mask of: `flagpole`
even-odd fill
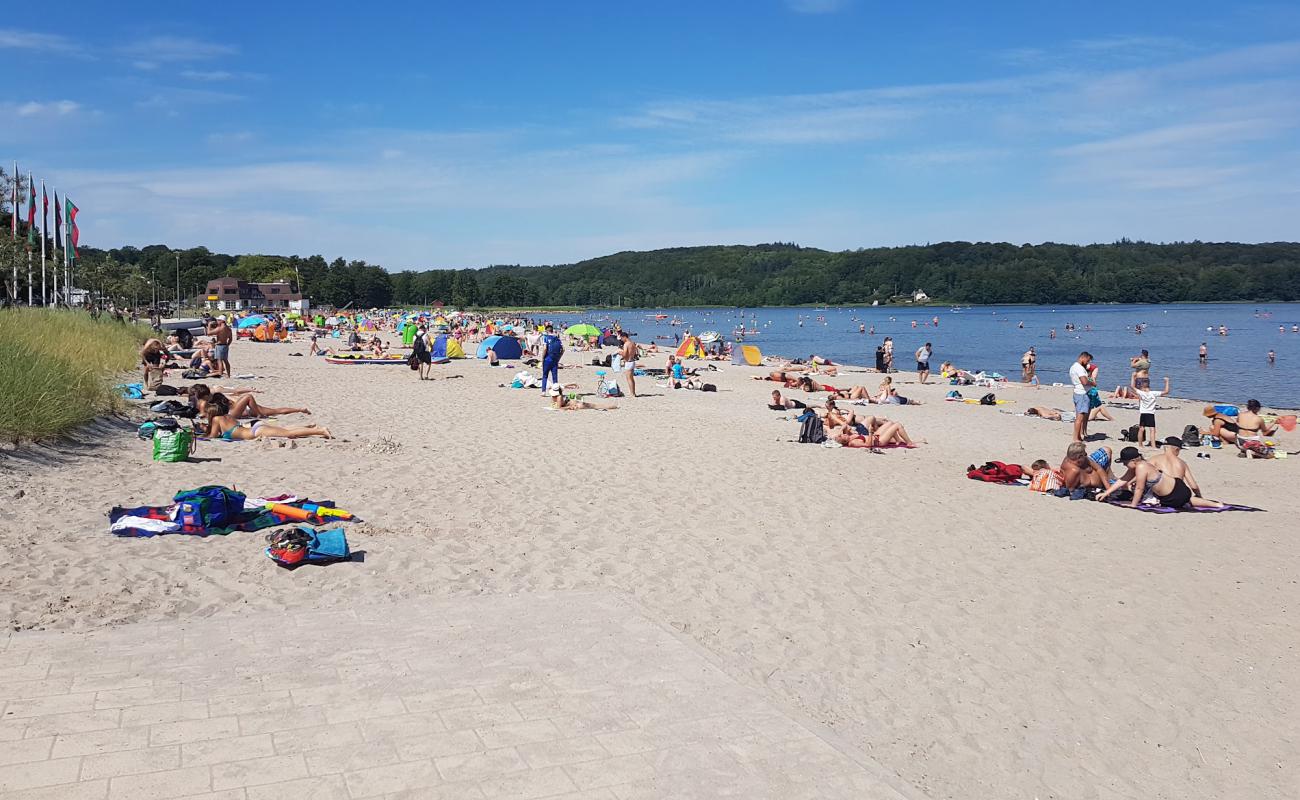
[[[41,238],[41,266],[42,288],[42,306],[49,307],[49,296],[47,288],[46,255],[46,237],[48,225],[48,198],[44,181],[42,179],[42,215]]]
[[[11,237],[16,245],[12,257],[12,273],[13,279],[11,293],[12,301],[16,304],[18,300],[18,261],[16,251],[17,227],[18,203],[18,190],[19,178],[18,167],[16,159],[14,163],[13,181],[11,227]]]

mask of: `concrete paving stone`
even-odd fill
[[[241,788],[236,789],[230,789],[217,792],[204,792],[204,793],[175,798],[175,800],[247,800],[246,790]]]
[[[210,715],[214,717],[283,710],[294,706],[289,691],[283,690],[272,692],[264,692],[253,694],[231,696],[212,699],[207,701]]]
[[[554,690],[538,677],[530,677],[529,679],[479,685],[474,688],[487,704],[511,702],[549,697],[555,694]]]
[[[563,770],[557,767],[540,769],[532,769],[508,775],[481,780],[478,785],[484,796],[490,800],[506,799],[529,800],[533,798],[552,797],[558,793],[568,792],[576,788],[573,783]]]
[[[410,694],[403,694],[402,699],[408,710],[412,712],[433,711],[462,708],[485,703],[473,687],[454,687]]]
[[[13,764],[0,767],[0,797],[6,792],[75,782],[77,779],[80,766],[80,758],[66,758]]]
[[[241,677],[203,680],[181,683],[181,700],[204,700],[241,695],[262,693],[267,690],[264,679],[258,675]]]
[[[247,800],[349,800],[346,785],[341,775],[330,775],[304,778],[270,784],[249,787],[245,790]]]
[[[135,750],[130,750],[85,756],[82,760],[81,779],[88,780],[175,769],[181,766],[179,746]]]
[[[238,719],[241,734],[248,735],[322,726],[328,724],[324,711],[319,706],[309,708],[292,708],[279,711],[263,712],[239,715]]]
[[[440,715],[433,712],[416,713],[366,719],[360,722],[361,731],[367,741],[386,740],[423,734],[433,734],[447,730]]]
[[[503,748],[467,754],[449,756],[434,759],[435,764],[445,780],[451,782],[458,781],[481,780],[509,773],[528,769],[528,765],[514,748]]]
[[[150,745],[159,746],[215,739],[227,739],[240,735],[240,718],[232,716],[165,723],[150,726]]]
[[[389,765],[345,773],[344,778],[351,797],[359,800],[404,790],[413,790],[445,783],[440,773],[431,760],[423,760]]]
[[[6,742],[20,740],[24,738],[27,728],[27,720],[25,719],[10,721],[5,721],[0,715],[0,742]],[[0,708],[0,713],[2,713],[2,708]]]
[[[398,763],[401,759],[394,745],[386,742],[362,742],[362,743],[321,748],[303,752],[310,776],[340,774],[386,765]]]
[[[209,792],[211,788],[209,767],[204,766],[133,775],[116,777],[109,780],[108,800],[166,800]]]
[[[0,701],[7,700],[25,699],[69,693],[73,679],[65,676],[61,677],[7,682],[0,682]]]
[[[192,766],[211,765],[224,762],[231,762],[276,755],[271,733],[257,735],[189,742],[181,746],[181,766]]]
[[[0,745],[0,766],[50,759],[54,736],[43,737],[13,741]]]
[[[98,711],[73,712],[33,717],[13,720],[12,724],[25,724],[24,738],[35,738],[48,735],[56,735],[110,729],[119,727],[121,712],[117,710],[104,710]]]
[[[151,662],[147,659],[142,659],[144,666],[137,668],[131,657],[123,657],[111,659],[100,659],[86,655],[82,655],[65,662],[50,663],[49,677],[59,677],[63,676],[80,677],[122,673],[149,669]]]
[[[504,723],[500,725],[481,727],[474,730],[488,749],[512,746],[528,743],[566,738],[551,720],[540,719],[514,723]]]
[[[97,692],[124,689],[138,688],[152,685],[156,682],[150,675],[138,672],[124,672],[99,675],[79,675],[70,679],[72,692],[93,691]],[[168,678],[174,682],[175,678],[169,673]]]
[[[308,777],[306,762],[302,754],[270,756],[239,761],[215,764],[211,766],[212,788],[216,790],[269,784]]]
[[[571,714],[554,717],[549,720],[562,734],[561,739],[584,735],[590,735],[628,730],[636,727],[630,718],[620,712],[600,712],[595,714],[583,715]]]
[[[578,737],[576,738],[536,742],[519,745],[516,749],[529,765],[533,769],[604,759],[610,755],[594,737]]]
[[[121,708],[149,704],[168,702],[177,702],[181,700],[181,683],[155,683],[147,686],[99,691],[95,693],[95,708],[100,709]]]
[[[593,789],[646,780],[654,777],[654,767],[643,754],[635,754],[565,765],[564,769],[579,789]]]
[[[323,707],[327,723],[331,724],[385,717],[404,715],[408,712],[398,695],[384,695],[384,696],[368,700],[356,700],[344,702],[336,702]]]
[[[47,696],[7,701],[3,712],[6,719],[41,716],[88,711],[94,710],[95,692]]]
[[[349,722],[332,725],[325,725],[278,731],[272,734],[275,751],[280,754],[291,754],[329,747],[360,744],[363,740],[360,723]]]
[[[497,704],[474,706],[457,709],[449,709],[438,712],[447,729],[452,730],[483,727],[511,722],[523,721],[522,717],[511,703],[501,703]]]
[[[121,709],[121,723],[123,727],[142,725],[151,725],[209,718],[209,704],[205,701],[192,700],[136,706]]]
[[[392,742],[401,761],[410,761],[472,753],[488,749],[473,730],[434,732],[418,736],[396,739]]]
[[[107,729],[77,733],[61,734],[55,737],[51,757],[56,758],[98,754],[147,748],[149,744],[150,733],[148,727],[139,727]]]
[[[381,800],[481,800],[485,797],[476,783],[468,782],[458,782],[395,792],[383,795]]]
[[[108,780],[96,780],[6,792],[2,795],[5,800],[106,800],[108,789]]]
[[[48,676],[50,669],[49,665],[44,663],[32,663],[13,666],[0,667],[0,683],[6,683],[12,681],[26,681],[43,679]]]

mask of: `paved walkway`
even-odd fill
[[[451,602],[417,601],[337,612],[134,625],[88,633],[0,633],[0,798],[270,800],[274,798],[559,798],[595,800],[646,798],[904,798],[867,762],[860,763],[830,744],[825,732],[784,715],[760,693],[729,679],[694,647],[615,596],[597,592],[530,597],[481,597]]]

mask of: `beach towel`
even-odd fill
[[[269,498],[247,498],[237,492],[224,490],[229,493],[221,503],[223,509],[221,519],[204,521],[203,509],[190,509],[189,515],[181,514],[181,502],[155,506],[113,507],[109,512],[110,532],[117,536],[142,537],[173,533],[203,536],[228,534],[239,531],[249,532],[303,521],[299,513],[281,514],[266,508],[268,503],[277,503],[310,513],[316,522],[355,519],[336,509],[334,502],[329,500],[313,501],[290,494]],[[188,496],[191,492],[178,492],[177,497]],[[204,487],[204,489],[225,489],[225,487]],[[208,508],[210,518],[213,509]]]
[[[304,525],[299,525],[293,529],[272,534],[267,537],[269,545],[263,553],[282,567],[292,569],[305,563],[326,564],[351,560],[351,553],[343,529],[338,527],[316,530]]]
[[[1229,504],[1219,508],[1200,508],[1188,506],[1181,508],[1171,508],[1156,504],[1140,504],[1134,508],[1124,501],[1108,500],[1108,504],[1123,508],[1155,513],[1210,512],[1208,513],[1231,511],[1264,512],[1264,509],[1242,505]]]

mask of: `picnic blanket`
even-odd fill
[[[209,524],[181,513],[183,503],[175,502],[164,505],[127,507],[115,506],[109,511],[110,533],[124,537],[147,537],[175,533],[201,536],[224,535],[239,531],[252,531],[301,522],[303,512],[313,521],[324,522],[329,515],[319,510],[336,508],[334,501],[302,499],[290,493],[278,496],[263,498],[242,498],[242,509],[232,510],[226,517],[225,524],[217,525]],[[272,502],[288,509],[297,509],[300,513],[278,513],[267,508]]]

